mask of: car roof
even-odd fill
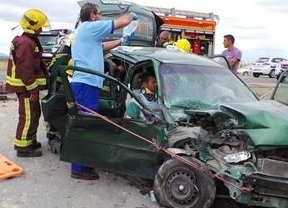
[[[123,46],[119,46],[111,51],[112,54],[121,57],[121,56],[126,59],[133,63],[135,63],[141,61],[154,59],[162,63],[188,64],[193,65],[209,66],[220,67],[224,67],[218,63],[213,61],[207,57],[201,56],[195,54],[182,52],[165,48],[153,47],[141,47]]]

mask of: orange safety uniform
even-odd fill
[[[6,81],[6,88],[8,93],[16,93],[19,101],[19,116],[14,145],[17,147],[27,147],[33,144],[36,140],[36,135],[40,117],[41,115],[40,101],[32,102],[29,100],[31,94],[39,93],[39,91],[46,88],[48,75],[49,76],[42,59],[42,48],[36,35],[24,33],[20,36],[17,36],[12,40],[10,56],[8,63]]]

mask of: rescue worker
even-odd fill
[[[22,35],[13,38],[10,51],[10,57],[8,61],[6,81],[6,88],[9,93],[16,93],[19,102],[18,111],[19,115],[18,122],[14,144],[14,148],[17,152],[17,157],[38,157],[42,155],[41,147],[41,143],[37,141],[37,131],[41,114],[41,111],[39,97],[39,91],[45,89],[47,84],[48,73],[42,58],[42,48],[38,39],[37,35],[42,31],[42,27],[50,27],[49,21],[46,15],[41,11],[37,9],[28,9],[23,15],[20,21],[20,25],[24,31]]]
[[[178,41],[174,43],[174,46],[176,46],[176,48],[183,52],[190,53],[191,51],[191,46],[190,42],[186,39],[179,39]]]
[[[167,47],[165,46],[170,45],[174,43],[175,42],[171,40],[171,33],[167,31],[162,31],[157,38],[155,45],[157,47]]]
[[[78,28],[73,41],[71,49],[73,64],[73,66],[80,67],[89,68],[102,73],[104,72],[103,50],[107,51],[122,44],[126,45],[127,42],[132,39],[133,34],[125,35],[120,39],[106,42],[101,41],[112,34],[114,30],[126,27],[134,20],[138,20],[138,16],[134,13],[124,14],[114,20],[101,20],[101,12],[98,6],[93,3],[87,2],[80,8],[80,17],[81,23]],[[99,77],[79,71],[74,71],[71,83],[71,88],[76,102],[94,111],[98,111],[100,94],[103,86],[103,78]],[[99,179],[99,175],[94,171],[92,167],[88,167],[80,164],[72,163],[71,168],[71,177],[76,179],[93,180]],[[79,111],[85,112],[85,110],[80,108]]]

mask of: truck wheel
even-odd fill
[[[269,78],[275,78],[275,71],[276,70],[272,69],[269,74]]]
[[[166,207],[173,208],[209,208],[213,203],[215,198],[216,192],[215,184],[214,180],[209,173],[209,169],[202,163],[196,159],[189,157],[184,157],[189,160],[196,165],[203,168],[205,170],[198,170],[191,167],[174,158],[170,159],[163,163],[155,177],[154,186],[153,186],[156,198],[160,204]]]

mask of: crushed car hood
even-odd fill
[[[254,146],[284,146],[288,145],[288,107],[278,102],[271,100],[265,100],[261,101],[244,103],[220,104],[212,110],[200,111],[187,111],[185,112],[192,115],[195,113],[205,113],[213,118],[216,125],[219,130],[226,129],[240,129],[248,134]]]

